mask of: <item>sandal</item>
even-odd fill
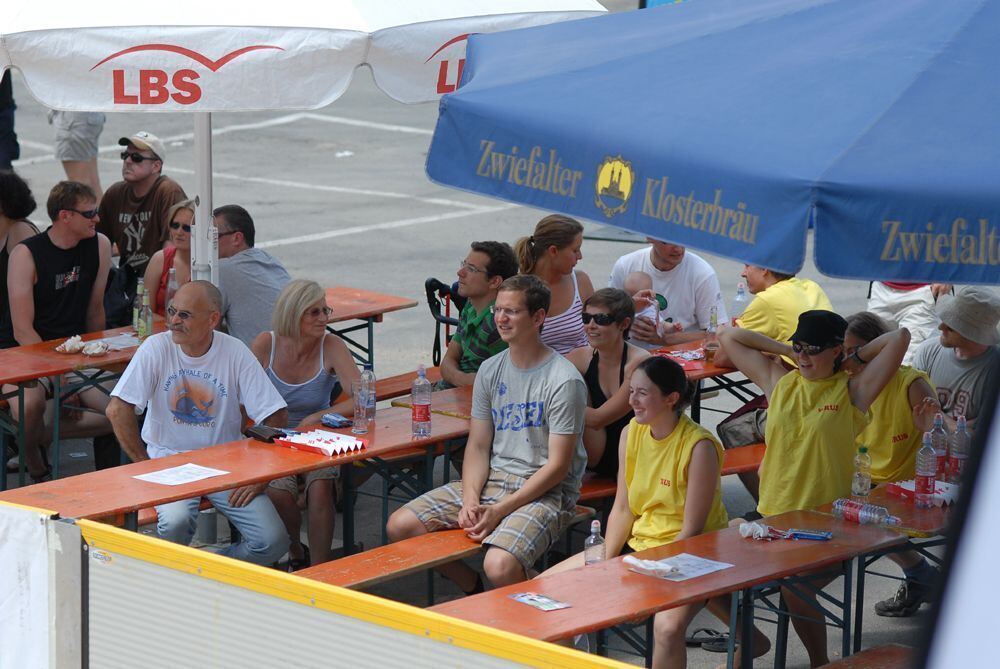
[[[688,646],[702,646],[707,643],[711,644],[719,641],[728,642],[728,633],[722,632],[709,628],[698,628],[685,638],[685,641]]]
[[[311,566],[311,557],[309,548],[306,544],[302,544],[303,552],[303,558],[289,558],[288,565],[288,572],[294,572]]]

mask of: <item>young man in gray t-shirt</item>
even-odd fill
[[[518,275],[506,280],[500,287],[493,311],[499,333],[510,348],[484,361],[475,379],[469,439],[466,447],[461,481],[442,486],[407,504],[390,518],[387,530],[393,542],[440,529],[464,528],[470,537],[489,546],[483,565],[489,582],[498,587],[525,580],[533,564],[559,536],[571,519],[587,459],[582,441],[586,395],[585,384],[573,365],[540,341],[540,332],[549,305],[550,291],[536,276]],[[469,594],[483,590],[482,579],[465,563],[456,562],[439,567],[439,571]]]

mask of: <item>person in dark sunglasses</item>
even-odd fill
[[[122,147],[122,180],[109,187],[100,202],[98,230],[110,238],[117,248],[120,270],[127,275],[125,289],[129,299],[134,299],[137,280],[145,275],[148,264],[156,252],[163,249],[168,238],[169,210],[174,205],[188,198],[180,185],[162,172],[166,152],[164,142],[148,131],[139,131],[128,137],[121,137],[118,142]],[[132,309],[123,315],[108,325],[125,325],[122,319],[130,321]]]
[[[760,497],[757,510],[762,516],[815,507],[850,495],[856,437],[869,422],[872,403],[894,377],[909,344],[910,334],[905,328],[882,334],[853,352],[865,364],[851,376],[841,367],[845,358],[844,338],[848,323],[833,311],[812,310],[801,313],[790,346],[743,328],[726,328],[719,339],[735,366],[762,389],[769,402],[768,419],[765,431],[766,452],[760,468]],[[812,667],[828,663],[825,625],[814,620],[816,594],[783,589],[783,596],[793,616],[793,625],[807,649]],[[775,358],[782,355],[793,357],[799,369],[790,371]],[[830,580],[825,577],[811,582],[817,588],[823,588]]]
[[[168,212],[168,230],[170,245],[154,253],[147,266],[144,277],[144,283],[151,296],[150,305],[155,313],[165,317],[168,298],[169,271],[173,268],[178,288],[191,280],[191,236],[195,213],[196,201],[188,198],[172,206]]]
[[[110,265],[111,247],[107,238],[97,232],[96,196],[88,185],[63,180],[50,191],[46,206],[52,226],[43,233],[29,237],[11,251],[8,273],[9,314],[0,325],[0,348],[10,348],[102,330],[104,326],[104,294]],[[44,420],[48,378],[33,387],[24,389],[23,402],[18,401],[16,392],[10,401],[10,411],[14,419],[24,422],[25,438],[21,445],[33,483],[49,479],[52,471],[43,458]],[[78,394],[81,405],[94,410],[73,418],[61,417],[60,436],[64,438],[90,437],[111,432],[103,413],[108,397],[95,387]],[[97,468],[119,463],[117,445],[110,454],[99,446],[95,450]],[[16,386],[4,386],[3,393],[16,391]]]
[[[587,451],[589,469],[605,477],[616,479],[619,465],[618,446],[620,434],[633,416],[629,403],[629,380],[635,367],[650,355],[647,351],[626,341],[634,316],[634,302],[625,291],[604,287],[585,300],[581,318],[588,343],[566,354],[567,359],[574,364],[584,379],[588,393],[589,405],[586,411],[586,428],[584,432],[584,444]]]

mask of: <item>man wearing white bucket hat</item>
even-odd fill
[[[991,370],[995,371],[1000,363],[1000,335],[996,329],[1000,318],[1000,297],[992,289],[976,286],[966,286],[953,295],[942,295],[935,306],[935,311],[941,322],[938,327],[941,336],[927,340],[915,351],[913,367],[927,372],[936,389],[943,413],[949,421],[951,431],[955,427],[952,421],[960,415],[965,415],[971,430],[981,412],[986,386]]]
[[[939,320],[940,337],[926,339],[915,352],[913,366],[927,373],[936,389],[940,409],[951,432],[955,430],[955,420],[960,414],[966,417],[970,431],[975,429],[976,420],[982,412],[990,377],[1000,372],[1000,336],[996,328],[1000,320],[1000,298],[993,290],[975,286],[967,286],[957,291],[955,295],[941,295],[934,307]],[[893,597],[877,603],[875,608],[877,615],[891,617],[907,617],[913,615],[929,597],[938,572],[915,550],[888,556],[903,569],[905,580]]]

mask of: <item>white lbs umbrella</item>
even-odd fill
[[[434,101],[458,87],[468,34],[500,31],[596,15],[606,11],[596,0],[334,0],[322,2],[295,0],[273,3],[213,2],[182,0],[159,3],[139,3],[134,0],[105,0],[91,4],[6,0],[0,7],[0,72],[12,67],[20,70],[32,95],[45,106],[65,110],[98,111],[195,111],[196,176],[199,220],[208,221],[212,209],[211,112],[312,109],[330,104],[346,90],[357,66],[368,65],[378,86],[397,101],[410,103]],[[209,225],[195,226],[193,277],[214,279],[217,245]]]

